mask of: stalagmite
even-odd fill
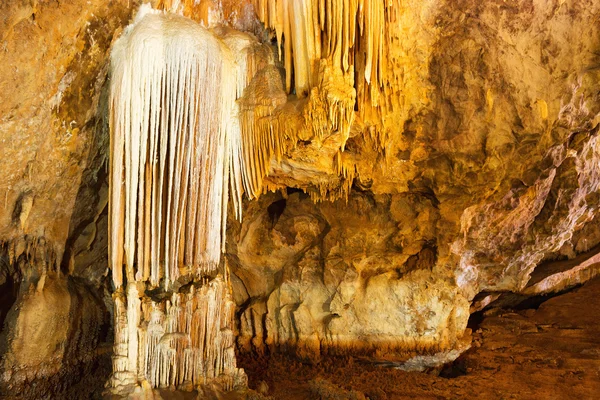
[[[201,285],[196,289],[193,285],[188,293],[173,293],[169,300],[158,302],[148,299],[141,302],[135,293],[135,284],[130,284],[126,306],[122,293],[115,296],[115,344],[113,360],[112,386],[129,385],[146,380],[154,387],[196,387],[211,381],[219,383],[226,390],[245,385],[245,375],[242,369],[237,369],[234,352],[234,318],[235,306],[227,283],[220,275],[207,284]]]
[[[356,172],[353,162],[342,154],[352,127],[356,97],[353,48],[358,37],[354,26],[360,9],[364,14],[366,29],[372,29],[371,13],[356,1],[314,2],[304,1],[263,2],[259,12],[283,43],[286,69],[285,86],[276,66],[273,51],[250,35],[220,26],[210,31],[188,18],[142,6],[134,21],[115,43],[111,56],[111,145],[109,233],[110,261],[115,289],[115,351],[112,386],[124,386],[147,381],[153,387],[196,387],[210,380],[221,382],[226,389],[243,383],[245,375],[235,366],[233,321],[234,307],[220,254],[225,248],[226,215],[230,196],[235,216],[241,219],[241,193],[253,199],[272,187],[263,182],[272,166],[304,136],[319,145],[333,137],[339,149],[332,162],[332,172],[340,177],[337,185],[316,182],[309,193],[315,201],[347,197]],[[371,75],[377,81],[379,47],[366,52]],[[147,290],[163,290],[169,300],[150,300]],[[163,4],[172,11],[190,9],[188,2]],[[289,101],[285,91],[290,92],[293,75],[296,100]]]

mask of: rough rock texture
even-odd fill
[[[599,241],[592,228],[598,205],[598,126],[600,119],[598,52],[600,37],[595,25],[600,9],[596,2],[531,1],[527,2],[426,2],[391,3],[385,10],[386,43],[385,74],[379,77],[384,95],[378,104],[361,89],[360,64],[357,60],[357,104],[353,125],[341,159],[344,168],[323,167],[341,162],[318,135],[306,136],[278,162],[273,162],[265,184],[270,188],[298,187],[319,199],[336,198],[337,188],[348,184],[339,176],[354,178],[354,188],[377,195],[400,195],[417,199],[405,207],[397,205],[406,218],[366,218],[357,229],[345,212],[357,214],[359,209],[351,201],[317,205],[321,213],[334,208],[346,237],[359,236],[368,223],[383,236],[391,220],[408,236],[431,242],[437,250],[429,272],[403,272],[410,269],[408,257],[417,255],[421,249],[391,241],[384,245],[387,253],[401,252],[402,257],[371,257],[363,251],[376,245],[377,235],[370,234],[368,240],[341,241],[336,249],[326,238],[339,236],[328,232],[323,246],[316,246],[324,229],[314,217],[288,231],[295,238],[287,252],[278,245],[278,228],[269,231],[252,220],[244,222],[241,235],[231,242],[242,270],[239,277],[249,294],[239,300],[254,311],[242,318],[242,332],[253,338],[267,338],[267,343],[306,341],[305,346],[317,352],[321,341],[343,345],[342,330],[359,346],[365,333],[384,340],[389,325],[395,340],[414,340],[418,346],[427,342],[427,331],[438,345],[444,342],[442,331],[452,343],[464,328],[467,305],[481,290],[494,296],[503,291],[524,292],[533,270],[543,261],[571,258],[594,247]],[[571,284],[559,279],[543,289],[547,292],[559,290],[597,274],[593,261],[576,271],[568,267],[565,274],[573,276]],[[426,235],[419,208],[434,217],[432,234]],[[335,279],[328,278],[333,254],[343,255]],[[394,304],[394,311],[371,315],[373,311],[387,309],[377,301],[383,295]],[[294,274],[286,274],[283,264],[292,265],[294,255],[302,256]],[[442,304],[447,295],[455,310],[445,305],[441,314],[433,303]],[[420,328],[421,307],[432,314]],[[360,253],[359,261],[351,267],[345,258]],[[401,277],[371,272],[403,270]],[[254,250],[244,242],[256,235]],[[296,250],[314,247],[306,256]],[[354,56],[363,56],[360,42]],[[404,294],[403,286],[418,288]],[[535,295],[537,289],[528,288],[526,293]],[[392,210],[399,197],[392,197]],[[371,301],[373,308],[360,308]]]
[[[234,294],[238,303],[241,321],[240,342],[245,349],[264,350],[264,346],[294,348],[303,356],[319,356],[321,352],[375,352],[381,357],[392,357],[415,350],[433,352],[456,347],[466,328],[469,302],[459,293],[450,275],[436,269],[437,255],[436,228],[440,213],[429,198],[413,194],[379,195],[358,192],[351,194],[348,201],[314,204],[307,195],[295,192],[285,199],[274,195],[266,196],[250,204],[244,215],[244,222],[235,230],[228,244]]]
[[[93,177],[87,176],[82,183],[82,176],[95,157],[99,147],[106,151],[107,138],[99,126],[105,116],[99,111],[101,92],[106,76],[106,53],[114,33],[128,18],[127,2],[111,2],[109,6],[102,2],[59,4],[55,2],[4,2],[1,10],[2,20],[1,31],[3,47],[2,77],[0,91],[4,94],[0,112],[0,131],[2,135],[2,153],[0,169],[5,173],[0,187],[4,204],[0,211],[0,234],[4,242],[23,236],[45,239],[48,247],[56,251],[56,263],[60,264],[70,228],[74,229],[81,221],[93,217],[88,202],[84,210],[78,210],[78,197],[86,196],[79,190],[93,185]]]
[[[26,398],[86,398],[109,377],[100,343],[110,337],[110,320],[104,300],[107,291],[106,218],[103,212],[106,206],[105,160],[107,156],[108,138],[106,103],[107,52],[114,34],[128,19],[131,11],[129,2],[83,2],[19,1],[0,4],[0,92],[3,100],[0,106],[0,169],[3,173],[0,188],[2,201],[0,209],[0,290],[2,294],[0,346],[1,361],[0,395],[20,395]]]
[[[260,391],[274,399],[376,399],[380,400],[413,399],[547,399],[596,398],[600,388],[598,337],[600,327],[598,323],[600,280],[597,278],[573,292],[550,299],[536,309],[525,309],[518,311],[494,311],[481,320],[474,336],[474,346],[452,364],[440,369],[430,369],[428,374],[402,371],[397,364],[389,363],[374,364],[360,358],[347,358],[324,361],[318,364],[303,363],[280,357],[264,358],[258,363],[254,360],[241,360],[250,378],[250,387]]]
[[[268,132],[281,129],[279,149],[270,152],[262,188],[280,191],[245,203],[243,223],[231,220],[227,248],[239,317],[239,346],[243,350],[289,349],[306,358],[349,351],[396,361],[418,354],[463,348],[468,313],[496,304],[517,304],[526,296],[563,290],[599,274],[597,257],[600,231],[598,219],[600,91],[600,4],[593,0],[471,1],[411,0],[376,3],[383,18],[372,30],[382,29],[380,70],[372,86],[365,82],[370,35],[361,36],[349,53],[354,69],[340,71],[330,56],[314,66],[316,79],[308,92],[278,78],[293,75],[292,64],[258,74],[266,80],[250,84],[267,88],[265,98],[248,93],[239,105],[251,124]],[[0,4],[0,210],[0,311],[2,354],[1,388],[15,394],[27,379],[46,380],[32,396],[53,396],[46,389],[61,381],[67,387],[82,370],[74,365],[88,364],[104,334],[96,328],[104,323],[112,289],[107,264],[106,158],[108,143],[106,104],[107,56],[112,40],[127,23],[138,2],[20,0]],[[259,21],[269,19],[254,6],[270,2],[204,0],[192,7],[184,1],[187,15],[210,24],[222,20],[234,28],[256,34],[277,52],[287,52],[281,35],[265,32]],[[39,334],[40,313],[53,333],[38,342],[25,339]],[[494,397],[514,392],[503,385],[498,393],[479,391]],[[312,390],[319,393],[332,382],[320,382]],[[289,188],[301,189],[319,204]],[[81,313],[72,312],[78,304],[86,305]],[[473,382],[466,379],[464,398]],[[155,1],[169,9],[171,1]],[[584,340],[574,335],[569,343]]]
[[[105,340],[110,322],[104,305],[84,283],[68,278],[44,276],[36,285],[31,285],[28,290],[24,291],[7,317],[8,321],[14,321],[9,325],[0,345],[0,352],[5,355],[0,366],[2,381],[8,383],[0,388],[0,395],[9,395],[18,393],[25,398],[45,398],[59,395],[76,383],[94,373],[98,368],[98,342]],[[98,389],[97,383],[88,389],[88,393]]]

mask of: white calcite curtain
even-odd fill
[[[231,185],[236,211],[240,213],[241,138],[234,107],[237,94],[236,68],[230,52],[215,36],[194,21],[175,15],[144,8],[114,46],[111,56],[111,182],[110,205],[110,259],[115,287],[120,287],[124,281],[122,264],[128,281],[148,281],[155,287],[162,278],[166,289],[178,278],[180,266],[189,267],[189,272],[199,277],[217,270],[224,238],[230,176],[235,176]]]
[[[115,289],[114,298],[115,339],[111,385],[116,387],[146,382],[152,387],[173,386],[191,388],[212,380],[219,380],[227,389],[246,379],[243,370],[236,369],[233,326],[235,307],[226,275],[218,274],[221,254],[225,239],[226,217],[230,189],[236,215],[241,218],[242,166],[241,136],[235,103],[240,91],[238,75],[243,74],[227,46],[208,30],[193,21],[178,15],[157,11],[143,5],[133,22],[115,43],[111,54],[110,115],[111,138],[109,236],[110,261]],[[193,285],[181,292],[175,283],[182,274],[193,277]],[[160,287],[166,295],[161,299],[150,299],[146,290]]]

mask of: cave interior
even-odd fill
[[[249,400],[540,399],[600,398],[600,217],[600,101],[600,2],[593,0],[149,0],[80,1],[22,0],[0,3],[0,337],[0,399],[245,399]]]

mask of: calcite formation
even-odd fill
[[[236,124],[232,123],[237,85],[237,76],[230,51],[211,33],[192,20],[143,6],[115,45],[111,57],[111,156],[109,228],[110,262],[115,291],[114,298],[115,339],[112,386],[121,387],[147,381],[153,387],[197,387],[210,381],[219,380],[226,391],[243,384],[244,372],[236,368],[234,349],[234,304],[230,298],[228,286],[220,276],[208,281],[219,270],[221,249],[224,243],[226,215],[231,178],[232,197],[237,205],[237,214],[241,214],[241,138]],[[164,291],[172,294],[170,300],[150,301],[147,291],[158,287],[160,282]],[[201,285],[197,292],[192,285],[186,293],[178,292],[175,283],[182,284],[182,276],[188,275]]]
[[[162,278],[167,291],[179,277],[179,266],[186,265],[197,278],[217,270],[224,236],[230,174],[232,178],[232,197],[240,205],[240,176],[241,139],[232,128],[233,106],[236,96],[236,76],[230,52],[209,32],[193,21],[175,15],[159,13],[143,7],[136,17],[136,21],[115,44],[112,54],[111,109],[111,137],[110,250],[114,285],[119,288],[124,280],[120,265],[125,264],[127,281],[147,281],[155,287]]]
[[[126,291],[118,291],[114,297],[115,338],[111,384],[116,387],[122,387],[146,381],[154,388],[175,387],[190,390],[210,382],[219,384],[224,391],[246,386],[244,371],[237,368],[234,350],[234,322],[235,304],[232,300],[228,284],[219,276],[209,282],[205,280],[197,291],[192,285],[188,293],[173,293],[170,299],[160,302],[150,300],[139,288],[139,283],[130,283]]]

